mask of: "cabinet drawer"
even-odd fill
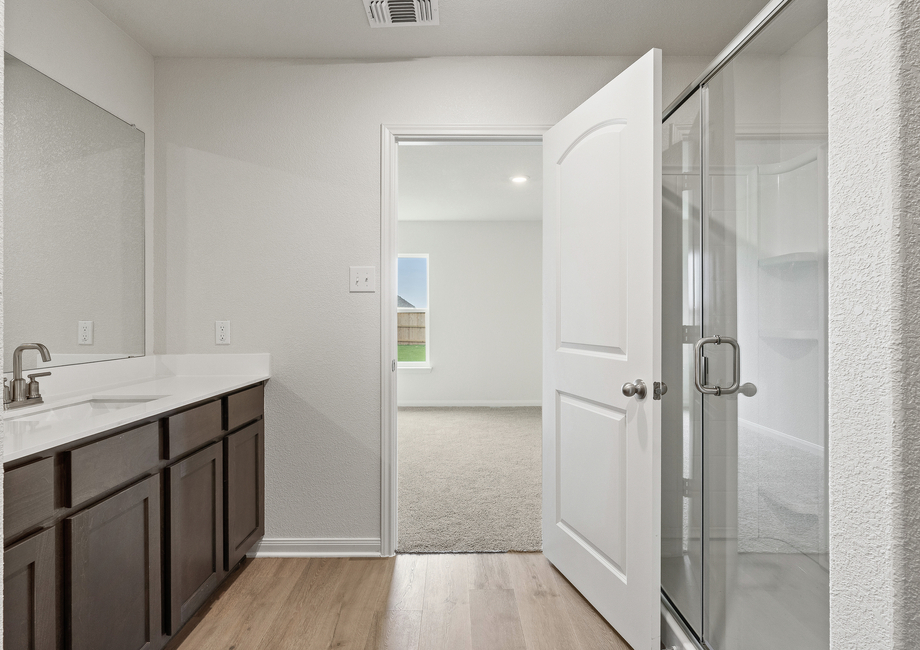
[[[157,423],[151,423],[64,453],[69,470],[68,507],[73,507],[107,490],[141,475],[157,465],[159,461],[159,427]]]
[[[5,472],[4,477],[4,538],[8,539],[40,523],[54,514],[54,465],[53,458],[45,458]]]
[[[237,427],[252,421],[263,415],[264,405],[264,387],[260,385],[228,396],[228,430],[232,430]]]
[[[223,433],[221,400],[215,400],[169,417],[168,426],[167,460],[176,458],[191,450],[197,448],[218,437]]]

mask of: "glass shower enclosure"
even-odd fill
[[[720,650],[817,650],[829,648],[827,461],[827,68],[826,3],[819,0],[792,0],[783,6],[676,108],[667,111],[663,126],[663,240],[662,373],[670,391],[662,403],[662,476],[661,569],[663,598],[699,646]]]

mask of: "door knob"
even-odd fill
[[[621,390],[625,397],[629,397],[636,396],[640,399],[644,399],[647,395],[647,386],[641,379],[637,379],[634,383],[624,383]]]

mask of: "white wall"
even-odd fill
[[[399,253],[429,253],[429,348],[431,371],[403,369],[398,371],[397,392],[399,406],[503,406],[540,404],[542,384],[542,272],[542,221],[399,221],[397,229],[397,249]]]
[[[154,185],[154,113],[153,90],[154,64],[153,57],[85,0],[11,0],[6,2],[5,15],[7,28],[6,51],[70,89],[144,132],[145,136],[145,211],[147,216],[146,233],[146,348],[148,353],[153,351],[154,258],[153,207]]]
[[[829,0],[829,60],[829,324],[830,511],[831,531],[831,647],[835,650],[906,650],[920,643],[920,498],[920,375],[917,371],[920,348],[920,261],[917,220],[920,209],[920,55],[920,3],[897,0]]]
[[[294,538],[378,538],[380,530],[380,293],[349,295],[347,283],[349,265],[380,265],[380,124],[550,124],[558,120],[631,63],[633,58],[571,57],[468,57],[371,62],[339,61],[156,59],[156,211],[158,238],[157,279],[167,291],[157,313],[157,328],[169,353],[266,351],[272,353],[273,375],[266,392],[266,458],[267,536]],[[706,59],[665,59],[665,98],[673,97],[703,69]],[[217,348],[213,342],[213,320],[232,320],[232,346]]]

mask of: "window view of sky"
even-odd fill
[[[401,257],[398,260],[398,295],[416,308],[427,308],[427,258]]]

